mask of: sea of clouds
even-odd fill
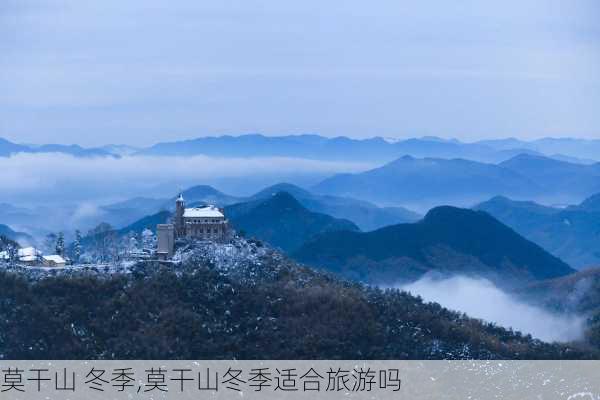
[[[583,335],[585,320],[582,316],[575,315],[555,314],[543,309],[523,302],[500,289],[488,280],[461,276],[439,279],[426,276],[418,281],[402,286],[401,289],[420,296],[426,301],[436,302],[447,308],[465,313],[472,317],[495,323],[501,326],[530,334],[534,337],[546,341],[567,341],[580,339]]]
[[[221,158],[204,156],[178,157],[128,156],[120,158],[79,158],[68,155],[55,153],[35,154],[20,153],[6,158],[0,157],[1,187],[0,202],[73,201],[77,202],[100,203],[141,195],[159,197],[171,197],[176,190],[202,184],[214,185],[223,191],[233,190],[232,194],[248,194],[266,185],[284,181],[301,184],[311,184],[338,172],[359,172],[374,167],[368,163],[335,162],[279,157],[255,158]]]

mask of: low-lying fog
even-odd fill
[[[575,315],[555,314],[545,310],[522,302],[497,287],[491,281],[461,276],[456,276],[445,279],[434,279],[430,277],[425,277],[415,282],[401,287],[401,289],[420,296],[426,301],[436,302],[449,309],[463,312],[472,317],[495,323],[506,328],[511,327],[515,330],[530,334],[534,337],[548,342],[557,341],[567,341],[579,339],[583,334],[585,318]]]
[[[356,162],[335,162],[279,157],[237,158],[223,158],[203,156],[178,157],[127,156],[120,158],[78,158],[68,155],[51,153],[33,154],[20,153],[6,158],[0,156],[0,169],[2,176],[0,202],[16,203],[55,202],[78,202],[85,201],[100,204],[136,196],[171,198],[177,190],[200,184],[215,185],[218,189],[233,195],[248,195],[268,185],[285,181],[293,183],[311,185],[338,172],[358,172],[373,168],[372,164]]]

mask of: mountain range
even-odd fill
[[[141,155],[178,156],[206,155],[224,157],[293,157],[326,160],[390,160],[404,154],[412,154],[419,156],[432,153],[441,157],[457,155],[468,157],[485,158],[493,157],[494,149],[483,146],[433,138],[410,139],[396,142],[391,142],[379,137],[367,139],[353,139],[345,137],[328,138],[317,135],[294,135],[271,137],[258,134],[248,134],[250,135],[234,136],[206,137],[182,141],[159,143],[137,153]]]
[[[241,197],[229,195],[207,185],[196,185],[181,192],[188,207],[211,204],[221,207],[242,203],[256,204],[281,192],[286,192],[290,194],[304,207],[313,212],[330,215],[336,218],[350,220],[362,230],[373,230],[391,224],[405,222],[413,222],[421,218],[420,215],[402,207],[378,207],[371,203],[347,197],[320,195],[315,194],[298,186],[287,183],[280,183],[265,188],[248,197]],[[162,210],[174,211],[175,196],[169,199],[135,198],[101,207],[102,209],[113,213],[134,215],[138,218]],[[228,212],[234,212],[232,207]]]
[[[599,160],[600,148],[600,140],[591,140],[567,138],[548,138],[531,141],[524,141],[512,138],[495,140],[487,140],[469,143],[453,139],[444,139],[432,136],[399,140],[393,140],[376,137],[365,139],[356,139],[341,137],[330,138],[313,134],[273,136],[266,136],[258,134],[247,134],[236,136],[228,135],[158,143],[146,148],[115,144],[92,148],[86,148],[76,145],[65,145],[51,144],[37,145],[19,144],[0,138],[0,157],[22,152],[31,153],[54,152],[69,154],[80,157],[101,156],[109,156],[116,157],[134,155],[173,156],[184,156],[204,155],[220,157],[288,157],[327,160],[351,160],[389,162],[406,154],[418,158],[463,158],[483,162],[497,163],[523,153],[545,156],[580,163],[592,163]]]
[[[406,222],[414,222],[421,219],[421,215],[402,207],[379,207],[369,202],[348,197],[325,195],[319,195],[294,185],[285,183],[281,183],[265,188],[249,198],[249,200],[254,200],[267,198],[281,192],[286,192],[290,194],[300,202],[303,206],[312,211],[330,215],[334,217],[349,220],[356,224],[361,230],[368,231],[376,229],[388,225]]]
[[[285,192],[279,192],[269,197],[262,198],[247,202],[233,204],[225,207],[225,212],[232,227],[242,235],[265,241],[272,245],[285,251],[292,251],[317,234],[332,231],[345,230],[356,231],[360,230],[355,224],[347,220],[335,218],[328,215],[310,211],[304,207],[291,195]],[[171,211],[164,210],[157,213],[146,216],[120,229],[113,229],[94,232],[83,239],[83,245],[94,245],[100,239],[110,234],[124,236],[132,232],[139,234],[146,229],[156,232],[156,225],[168,222],[172,215]]]
[[[337,174],[315,185],[312,189],[315,193],[354,197],[382,204],[402,204],[414,209],[428,208],[441,204],[468,206],[485,200],[497,195],[502,195],[519,199],[537,199],[555,203],[569,203],[591,195],[600,192],[600,163],[588,165],[572,163],[535,155],[520,154],[499,164],[491,164],[462,159],[417,158],[405,156],[375,169],[355,174]]]
[[[227,205],[242,202],[246,200],[244,197],[238,197],[226,194],[208,185],[198,185],[189,188],[181,192],[186,202],[187,206],[191,207],[200,204],[211,204],[223,207]],[[174,196],[164,202],[161,206],[166,209],[174,211],[176,196]]]
[[[366,139],[353,139],[345,137],[329,138],[317,135],[291,135],[274,137],[256,134],[237,136],[200,137],[196,139],[159,143],[135,153],[141,155],[176,156],[208,155],[223,157],[257,157],[264,156],[291,157],[326,160],[355,160],[385,162],[393,160],[404,155],[410,155],[419,158],[462,158],[484,162],[497,163],[523,153],[548,156],[586,163],[596,161],[600,152],[600,140],[567,139],[542,139],[528,142],[515,139],[493,140],[468,143],[453,139],[444,139],[437,137],[426,137],[401,140],[391,140],[378,137]]]
[[[232,227],[240,234],[267,242],[271,245],[286,251],[293,251],[305,242],[316,235],[325,232],[343,230],[358,231],[359,229],[354,223],[348,220],[335,218],[328,215],[311,211],[306,208],[290,194],[285,192],[279,192],[271,196],[259,198],[250,201],[233,204],[225,207],[225,213]],[[103,242],[104,238],[109,236],[122,237],[132,232],[138,234],[147,229],[156,232],[156,225],[168,222],[172,215],[172,211],[164,210],[145,216],[124,227],[115,229],[104,223],[104,228],[96,228],[83,238],[82,246],[94,246]],[[200,193],[196,189],[193,193]]]
[[[411,224],[398,224],[370,232],[331,232],[318,235],[293,253],[293,257],[303,262],[322,267],[350,278],[389,285],[404,281],[415,280],[428,273],[447,275],[460,274],[484,277],[504,286],[522,285],[526,282],[563,276],[575,272],[566,263],[521,236],[485,212],[444,206],[431,210],[422,221]]]
[[[504,197],[496,197],[477,205],[475,209],[482,210],[487,212],[525,237],[541,246],[548,251],[564,260],[577,269],[600,266],[600,195],[596,195],[587,199],[578,205],[565,208],[557,208],[544,206],[530,201],[517,201]]]
[[[557,160],[545,157],[527,154],[521,154],[499,164],[499,166],[513,171],[525,177],[535,183],[547,196],[572,198],[575,197],[586,197],[596,193],[600,192],[600,163],[595,163],[590,165],[578,164]]]
[[[13,206],[5,203],[0,205],[0,223],[6,224],[15,230],[23,231],[41,240],[50,232],[65,231],[68,240],[73,239],[72,234],[75,229],[85,232],[104,222],[118,230],[126,228],[147,216],[156,214],[162,211],[174,211],[175,196],[167,198],[136,197],[114,203],[88,208],[74,204],[65,203],[58,207],[41,206],[29,208]],[[420,215],[401,207],[378,207],[369,202],[336,196],[325,196],[317,195],[292,184],[282,183],[267,187],[251,196],[245,197],[232,196],[206,185],[199,185],[188,188],[182,192],[188,206],[194,206],[206,204],[214,204],[222,207],[238,203],[248,203],[266,199],[279,192],[292,193],[304,207],[313,212],[330,215],[335,218],[350,220],[362,230],[373,230],[389,224],[415,221],[421,218]]]
[[[531,141],[526,141],[514,138],[501,139],[495,140],[483,140],[478,142],[478,144],[491,147],[497,150],[528,149],[527,150],[560,159],[561,158],[568,157],[572,161],[577,160],[578,162],[591,163],[600,161],[599,157],[600,151],[600,140],[596,139],[580,139],[564,137],[565,138],[543,138]]]
[[[61,153],[79,157],[118,157],[118,155],[102,148],[84,148],[78,145],[47,144],[39,145],[16,144],[0,137],[0,157],[7,157],[14,154],[21,153]]]
[[[500,166],[461,159],[415,158],[411,156],[404,156],[379,168],[356,174],[339,174],[325,180],[311,188],[315,193],[354,197],[382,204],[400,204],[419,205],[422,209],[441,204],[469,205],[479,199],[492,197],[489,194],[510,194],[516,196],[540,196],[542,191],[535,182],[513,170]]]

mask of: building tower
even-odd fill
[[[185,237],[185,229],[184,220],[183,216],[185,211],[185,202],[183,197],[181,193],[180,193],[176,201],[175,220],[174,219],[175,231],[175,238]]]
[[[173,224],[157,224],[157,246],[156,255],[159,260],[167,260],[173,257],[174,250],[174,241],[175,237],[174,232],[174,228]]]

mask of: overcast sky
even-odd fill
[[[101,144],[108,143],[150,144],[154,142],[228,133],[233,134],[256,132],[267,134],[316,133],[327,135],[406,137],[433,135],[471,140],[507,136],[530,138],[545,136],[600,137],[600,1],[539,1],[515,0],[493,1],[380,1],[346,0],[342,1],[166,0],[0,0],[0,136],[17,142]]]

